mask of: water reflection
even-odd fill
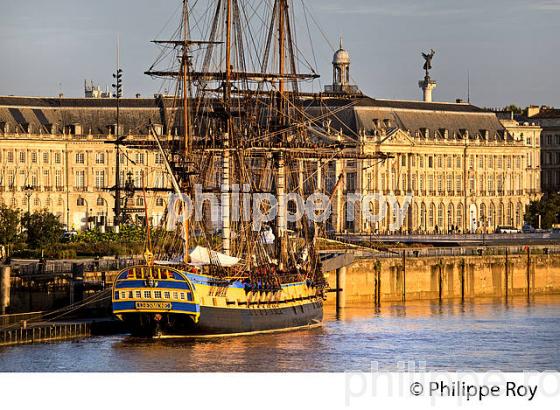
[[[429,370],[481,370],[494,369],[506,371],[537,370],[560,370],[560,349],[556,341],[560,339],[560,296],[536,298],[529,303],[526,298],[510,298],[507,303],[501,299],[431,302],[386,303],[376,308],[371,304],[352,305],[336,313],[334,306],[326,305],[324,327],[294,332],[241,337],[214,339],[152,341],[124,336],[96,338],[81,341],[6,348],[0,348],[0,371],[186,371],[190,372],[241,371],[322,371],[369,370],[373,361],[378,362],[381,370],[397,370],[398,362],[404,360],[425,361]]]

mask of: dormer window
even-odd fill
[[[481,138],[484,140],[488,140],[489,138],[489,131],[484,129],[481,129],[480,132]]]
[[[378,119],[373,119],[373,122],[376,128],[379,128],[380,126],[380,120]]]
[[[439,131],[442,138],[447,139],[449,138],[449,132],[448,130],[444,128],[440,128],[440,130]]]
[[[384,124],[386,128],[391,128],[392,124],[390,119],[384,119]]]
[[[421,128],[420,131],[421,135],[425,138],[428,139],[430,137],[430,133],[428,128]]]

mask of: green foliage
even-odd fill
[[[503,108],[503,111],[509,111],[514,113],[515,114],[522,114],[524,111],[524,109],[514,104],[511,104]]]
[[[560,211],[560,194],[552,194],[542,198],[540,201],[534,201],[529,204],[525,219],[529,224],[538,229],[538,216],[541,215],[541,226],[543,229],[547,229],[551,228],[553,224],[559,223]]]
[[[18,241],[19,235],[20,211],[9,208],[4,205],[0,205],[0,244],[12,244]]]
[[[27,230],[27,242],[29,246],[36,248],[40,248],[59,242],[61,236],[63,232],[63,226],[58,217],[46,210],[44,210],[31,214],[25,213],[22,219],[22,224]]]

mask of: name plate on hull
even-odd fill
[[[159,302],[136,302],[135,305],[136,309],[141,310],[171,310],[172,306],[172,304],[171,303]]]

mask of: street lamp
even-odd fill
[[[30,222],[30,215],[31,217],[30,210],[30,200],[32,196],[34,191],[34,187],[31,185],[25,185],[23,188],[24,193],[27,199],[27,229],[29,232]]]

